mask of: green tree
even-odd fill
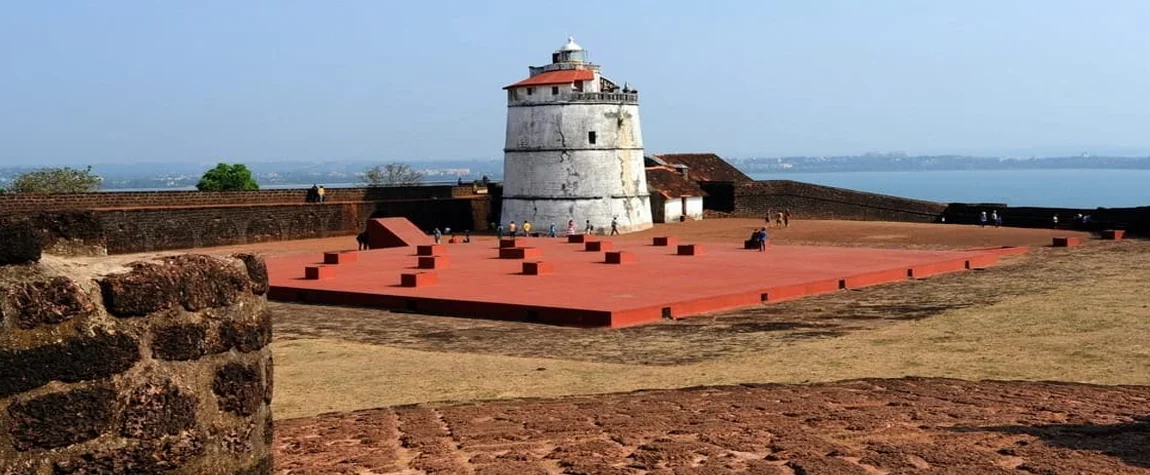
[[[392,163],[381,166],[376,166],[366,169],[361,178],[363,182],[370,186],[380,186],[413,185],[421,183],[423,176],[419,171],[413,169],[410,165],[403,163]]]
[[[216,167],[205,172],[195,187],[201,191],[251,191],[258,190],[259,186],[253,177],[251,171],[243,164],[233,164],[219,163]]]
[[[66,167],[42,168],[18,175],[11,182],[9,191],[17,193],[77,193],[94,192],[99,190],[103,178],[91,172],[90,166],[83,170]]]

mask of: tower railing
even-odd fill
[[[569,100],[575,102],[613,102],[638,103],[638,93],[616,93],[594,92],[573,92]]]

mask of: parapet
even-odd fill
[[[118,265],[112,259],[88,266],[48,255],[40,263],[0,266],[0,428],[0,465],[10,473],[68,473],[270,474],[272,469],[272,399],[271,318],[266,307],[267,273],[262,259],[251,254],[225,258],[196,255],[183,255]]]

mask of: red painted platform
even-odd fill
[[[741,243],[700,243],[707,252],[690,258],[678,256],[676,247],[655,246],[646,242],[616,241],[614,251],[632,252],[638,259],[627,265],[607,265],[603,253],[585,252],[583,244],[548,238],[518,238],[517,245],[533,248],[547,257],[547,266],[556,272],[544,278],[526,274],[523,259],[501,259],[497,242],[451,247],[451,267],[435,270],[432,286],[402,287],[400,274],[412,274],[417,261],[414,247],[360,251],[356,265],[340,267],[337,276],[322,280],[304,280],[304,268],[321,264],[322,254],[269,258],[270,299],[407,310],[430,314],[538,322],[561,325],[618,327],[660,321],[667,313],[674,319],[818,294],[994,265],[999,256],[1025,252],[1025,248],[984,249],[961,251],[926,251],[794,246],[772,246],[765,252],[743,250]]]
[[[412,246],[424,244],[431,244],[435,241],[407,219],[399,217],[383,218],[370,219],[367,224],[367,239],[371,249],[377,249]]]

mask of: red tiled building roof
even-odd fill
[[[572,83],[576,81],[594,80],[594,71],[587,69],[576,69],[574,70],[560,70],[544,72],[510,85],[505,87],[504,89],[515,87],[542,85],[563,84]]]
[[[697,182],[749,182],[754,180],[716,154],[710,153],[689,153],[687,154],[655,154],[657,158],[669,165],[684,165],[688,167],[688,175],[691,180]]]
[[[675,199],[683,197],[703,197],[707,194],[693,181],[684,179],[678,171],[668,167],[646,167],[646,176],[649,192],[658,193],[668,199]]]

